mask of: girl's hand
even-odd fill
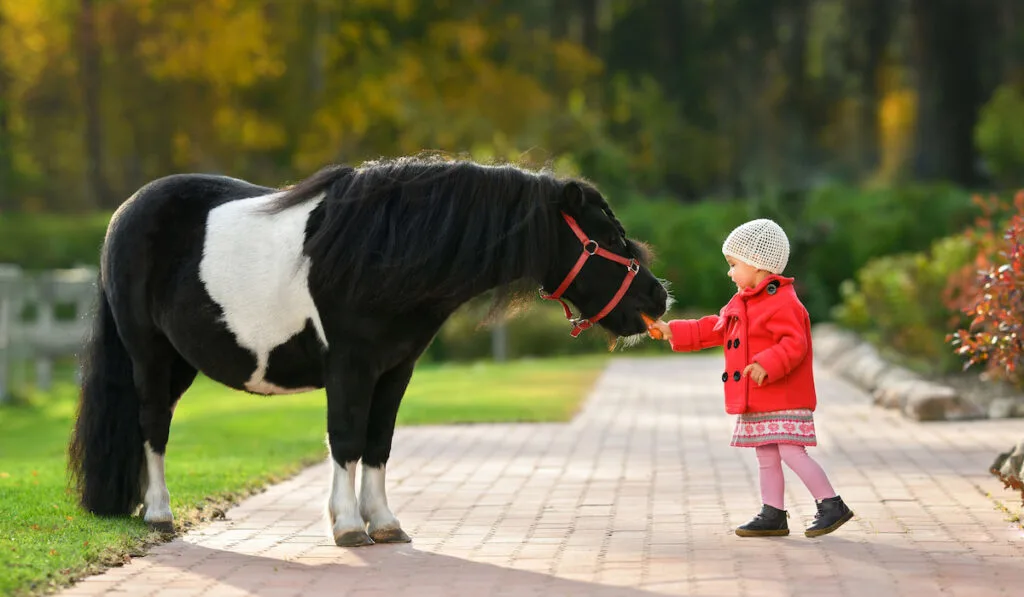
[[[749,376],[759,387],[767,377],[767,371],[758,363],[750,363],[743,371],[743,376]]]
[[[648,326],[649,332],[652,338],[657,339],[671,340],[672,335],[670,327],[667,323],[661,320],[658,320],[653,322]]]

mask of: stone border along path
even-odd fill
[[[814,342],[816,363],[833,369],[842,377],[873,396],[876,405],[897,410],[909,418],[924,421],[1024,417],[1024,394],[1009,384],[991,381],[982,386],[972,382],[959,389],[937,378],[930,379],[884,358],[877,348],[854,333],[829,323],[814,325]],[[970,378],[963,378],[961,385]]]
[[[818,369],[820,445],[813,450],[858,516],[834,534],[811,540],[801,534],[813,514],[812,499],[787,469],[791,535],[783,538],[738,538],[732,532],[759,509],[754,454],[729,446],[733,419],[722,411],[720,355],[614,360],[601,376],[582,412],[569,424],[480,425],[401,428],[397,434],[388,480],[390,502],[414,543],[342,549],[329,540],[323,516],[328,467],[320,464],[228,511],[227,520],[213,522],[122,566],[80,582],[62,595],[198,596],[362,596],[563,595],[640,597],[648,595],[729,596],[1020,596],[1024,590],[1024,533],[997,506],[998,499],[1013,499],[986,470],[992,455],[1020,437],[1020,422],[995,421],[919,423],[870,405],[870,396],[836,376]]]

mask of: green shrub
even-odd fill
[[[1012,203],[1002,203],[997,200],[978,198],[984,213],[974,227],[965,232],[964,239],[970,244],[973,263],[949,279],[947,304],[959,311],[965,318],[954,332],[947,337],[956,353],[965,359],[965,367],[976,365],[983,367],[986,373],[996,379],[1002,379],[1024,389],[1024,343],[1021,339],[1024,328],[1024,190],[1017,192]]]
[[[820,296],[811,313],[824,317],[829,309],[840,301],[839,288],[843,281],[851,278],[871,260],[887,255],[926,251],[937,239],[954,234],[969,224],[978,211],[968,192],[945,185],[909,185],[894,189],[868,190],[852,193],[847,189],[829,188],[812,195],[803,217],[804,222],[822,229],[821,241],[813,247],[802,273]]]
[[[599,325],[586,330],[574,339],[569,334],[571,328],[560,305],[554,302],[537,299],[522,312],[506,321],[507,355],[509,359],[605,353],[609,352],[608,335]],[[452,316],[442,328],[425,355],[425,359],[432,361],[460,361],[489,360],[492,355],[492,341],[493,325],[484,323],[489,304],[484,296],[467,304]],[[671,351],[666,344],[649,339],[636,346],[625,348],[618,346],[615,352],[626,355],[651,354],[667,354]]]
[[[14,263],[28,270],[58,269],[86,265],[98,266],[100,250],[111,214],[101,213],[84,216],[76,215],[49,215],[0,214],[0,263]]]
[[[946,185],[910,185],[871,191],[835,185],[804,193],[769,194],[749,200],[711,201],[692,204],[631,198],[615,211],[631,235],[654,245],[657,257],[653,271],[671,282],[679,308],[716,312],[735,291],[727,276],[720,246],[731,229],[747,220],[766,216],[777,221],[786,229],[791,245],[790,263],[784,274],[796,278],[797,290],[815,322],[831,319],[831,308],[841,301],[840,285],[871,260],[892,253],[925,251],[934,240],[957,232],[970,223],[978,211],[968,192]]]
[[[678,311],[691,314],[716,313],[736,291],[727,277],[720,246],[731,229],[749,219],[768,216],[784,226],[791,240],[790,264],[785,273],[796,278],[797,288],[814,321],[830,320],[832,307],[841,301],[840,285],[873,259],[889,254],[926,250],[932,241],[962,229],[979,211],[967,192],[947,185],[914,185],[870,190],[834,185],[807,192],[773,193],[742,200],[711,199],[697,203],[682,203],[670,197],[653,198],[634,193],[609,192],[609,200],[631,236],[648,242],[655,251],[654,273],[670,283]],[[0,214],[0,263],[13,262],[29,269],[65,268],[83,264],[95,266],[110,214],[87,216],[33,216]],[[510,356],[532,354],[539,356],[606,350],[603,333],[593,329],[577,339],[568,338],[568,327],[557,305],[537,301],[533,309],[509,322]],[[450,319],[429,351],[428,358],[482,359],[490,355],[490,329],[476,330],[482,315],[469,306]]]
[[[651,271],[669,282],[677,303],[682,308],[718,311],[736,290],[726,275],[728,269],[721,252],[722,243],[731,229],[748,219],[747,206],[741,202],[706,202],[694,204],[682,204],[672,201],[632,201],[616,212],[630,236],[648,242],[656,256]]]
[[[934,372],[951,372],[960,368],[960,361],[949,348],[946,335],[957,327],[959,316],[946,304],[943,294],[950,276],[969,263],[973,256],[970,243],[962,235],[938,239],[927,252],[904,253],[873,259],[856,274],[856,282],[847,279],[841,285],[842,302],[833,310],[837,323],[858,332],[884,350],[890,350],[908,359],[911,365]]]
[[[974,136],[980,153],[995,178],[1006,186],[1018,186],[1024,184],[1023,170],[1024,166],[1024,96],[1013,84],[1005,84],[996,90],[987,104],[981,108]]]

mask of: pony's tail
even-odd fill
[[[143,441],[139,419],[140,403],[133,381],[133,369],[131,359],[119,335],[107,296],[99,282],[99,298],[91,335],[81,356],[82,380],[78,413],[69,447],[69,472],[83,508],[98,515],[130,515],[141,502],[141,478],[144,459]]]

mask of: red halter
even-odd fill
[[[639,270],[639,264],[636,259],[629,259],[613,253],[599,246],[598,242],[588,238],[572,217],[562,211],[562,216],[583,245],[583,251],[573,267],[568,273],[558,288],[552,293],[547,295],[542,287],[539,295],[544,299],[558,300],[564,308],[566,317],[573,325],[570,335],[575,338],[584,330],[590,327],[613,310],[625,294]],[[626,276],[617,292],[601,311],[588,319],[584,319],[581,313],[579,318],[574,318],[570,309],[561,296],[579,273],[588,259],[595,254],[626,266],[627,270]]]

